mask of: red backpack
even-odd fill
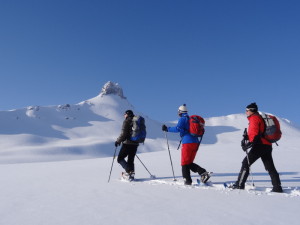
[[[205,129],[204,130],[205,125],[205,121],[201,116],[195,115],[193,115],[189,117],[189,133],[193,136],[198,137],[202,137],[204,135]]]
[[[278,144],[275,142],[279,141],[282,135],[281,128],[280,130],[280,125],[278,120],[275,116],[263,113],[264,112],[259,112],[260,116],[263,118],[265,125],[265,130],[263,134],[263,137],[271,143],[275,143]]]

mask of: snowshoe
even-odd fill
[[[197,179],[196,182],[197,180],[197,185],[200,186],[213,186],[212,182],[209,181],[209,182],[204,183],[200,180],[202,179]]]

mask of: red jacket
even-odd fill
[[[248,129],[248,133],[249,141],[252,142],[253,142],[255,137],[258,135],[259,135],[263,134],[265,127],[264,121],[258,113],[255,113],[247,117],[249,122]],[[271,143],[264,138],[262,137],[260,137],[261,143],[264,144],[268,145],[272,145]]]

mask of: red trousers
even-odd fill
[[[185,144],[182,144],[181,153],[181,164],[182,166],[192,164],[196,156],[197,152],[198,149],[200,144],[198,143],[189,143]]]

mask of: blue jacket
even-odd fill
[[[168,132],[171,132],[176,133],[180,132],[180,136],[182,139],[182,144],[191,143],[199,143],[199,141],[198,137],[196,137],[192,136],[189,132],[189,117],[187,113],[183,113],[178,122],[177,126],[173,127],[168,127]]]

